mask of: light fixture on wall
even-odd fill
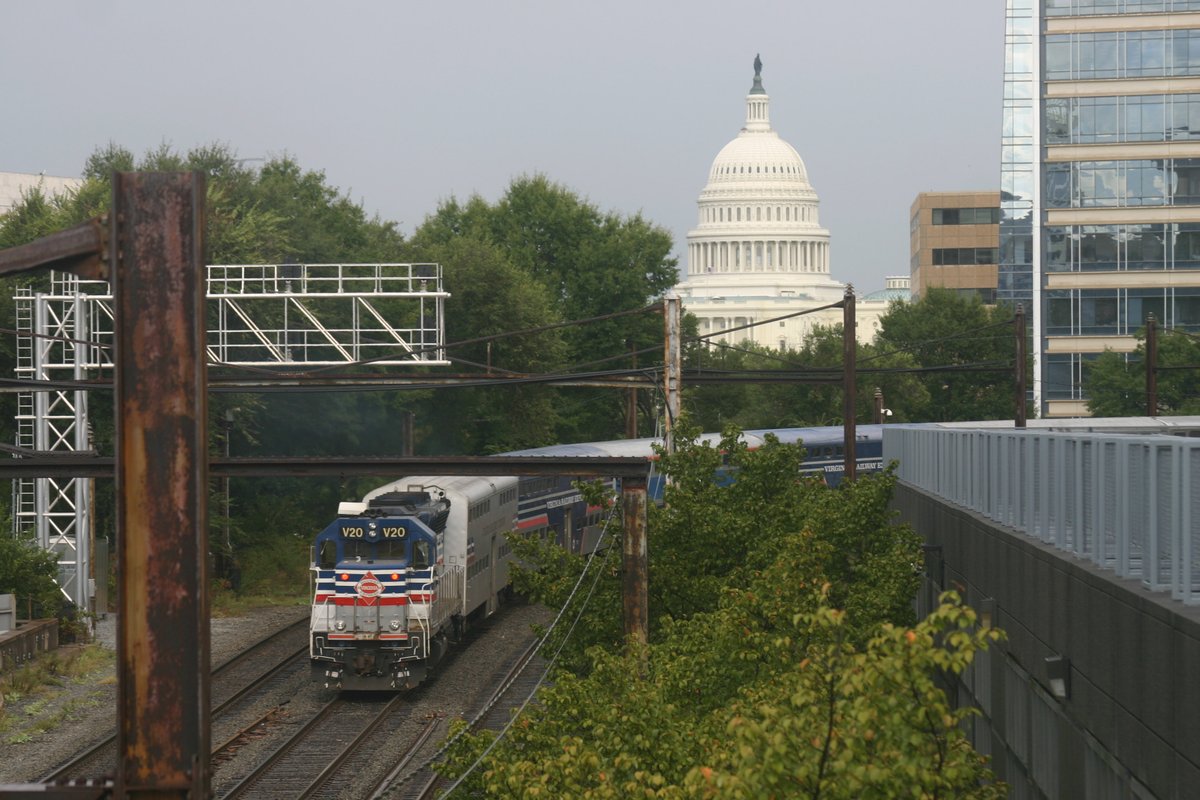
[[[989,628],[993,627],[997,624],[998,618],[998,604],[994,597],[984,597],[979,604],[979,622],[982,627]]]
[[[1059,655],[1045,657],[1046,672],[1051,691],[1055,697],[1062,699],[1070,698],[1070,662],[1067,657]]]

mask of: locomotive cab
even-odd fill
[[[311,568],[315,581],[310,629],[310,653],[314,677],[330,689],[392,689],[414,687],[444,652],[444,643],[431,626],[430,609],[437,595],[441,538],[451,503],[426,492],[396,493],[372,499],[369,503],[342,503],[338,517],[315,538]]]

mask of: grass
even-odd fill
[[[210,596],[213,617],[238,616],[252,609],[267,606],[307,605],[310,601],[309,547],[307,540],[287,535],[277,535],[262,542],[259,546],[239,551],[239,563],[241,570],[241,585],[236,593],[225,584],[217,581],[211,588]]]
[[[266,591],[236,592],[220,587],[215,588],[211,594],[211,614],[215,617],[230,617],[241,616],[251,610],[268,606],[307,606],[311,600],[308,594],[307,583],[301,591],[279,592]]]
[[[63,647],[41,655],[18,669],[0,676],[0,695],[6,700],[0,712],[0,734],[4,743],[12,745],[28,743],[57,728],[66,721],[78,717],[82,711],[99,706],[107,690],[97,689],[82,697],[71,697],[62,689],[69,684],[106,686],[115,683],[114,665],[115,654],[99,645]]]
[[[0,675],[0,693],[8,703],[17,703],[27,698],[42,697],[52,692],[54,688],[63,686],[67,681],[80,682],[94,678],[97,672],[110,670],[115,662],[114,653],[98,645],[64,647],[40,655],[32,661],[9,673]],[[31,715],[39,713],[40,705],[45,703],[45,699],[38,699],[26,706],[26,713]]]

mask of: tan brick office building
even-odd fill
[[[999,235],[1000,196],[998,191],[967,191],[963,192],[923,192],[913,201],[910,212],[910,272],[913,297],[921,297],[929,287],[942,287],[977,296],[985,303],[994,304],[996,294]]]

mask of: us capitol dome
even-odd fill
[[[675,287],[685,309],[698,318],[700,335],[720,334],[713,339],[733,344],[748,339],[770,348],[799,348],[815,323],[827,326],[842,322],[842,309],[829,309],[749,328],[743,326],[838,302],[843,298],[846,286],[830,277],[830,233],[819,221],[819,197],[809,181],[805,164],[797,150],[770,127],[768,96],[762,84],[762,61],[756,56],[754,80],[746,100],[746,122],[736,137],[723,147],[714,160],[698,200],[698,224],[687,236],[687,278]],[[870,342],[886,303],[875,302],[866,307],[858,303],[858,338]]]

